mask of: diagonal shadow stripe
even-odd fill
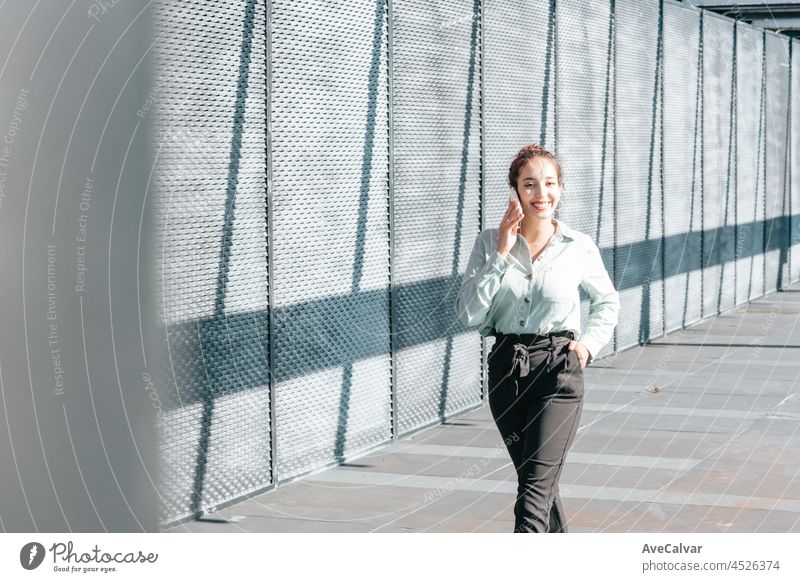
[[[661,94],[661,85],[663,61],[663,3],[659,3],[658,30],[656,46],[656,64],[653,83],[653,94],[651,102],[651,116],[647,182],[647,196],[646,219],[644,241],[650,240],[652,230],[655,156],[659,114],[663,120],[663,100],[659,98]],[[642,298],[640,306],[639,323],[639,342],[642,343],[650,338],[651,310],[651,285],[649,279],[642,284]],[[622,284],[620,269],[614,270],[615,278],[615,285],[619,290]],[[629,263],[630,254],[623,255],[620,249],[620,245],[616,245],[617,257],[626,256],[625,266]],[[652,257],[652,265],[660,264],[660,256],[656,255]],[[659,245],[656,249],[657,253],[661,251],[659,236]]]
[[[380,78],[380,70],[383,40],[385,0],[377,0],[370,71],[368,77],[368,101],[364,150],[362,160],[361,183],[359,202],[357,228],[357,245],[354,259],[351,291],[353,295],[358,295],[363,273],[363,268],[366,246],[367,217],[375,136],[377,101]],[[344,462],[344,456],[350,408],[350,400],[353,383],[354,362],[352,358],[345,364],[340,390],[339,416],[337,424],[334,451],[334,457],[338,463]],[[386,292],[382,312],[388,312],[388,294]],[[383,342],[384,347],[389,342]]]
[[[547,29],[543,85],[541,99],[541,111],[539,145],[547,143],[547,127],[548,115],[552,108],[550,102],[550,89],[553,64],[556,14],[555,13],[555,4],[556,0],[550,0],[548,10],[548,25]]]
[[[235,198],[238,181],[248,82],[249,76],[256,0],[248,0],[245,8],[232,135],[224,215],[213,318],[211,318],[212,325],[198,325],[201,369],[206,372],[208,382],[198,385],[202,388],[196,396],[202,401],[202,412],[195,464],[194,484],[191,494],[191,512],[196,515],[201,513],[209,445],[216,394],[221,390],[221,374],[237,376],[236,385],[248,384],[245,378],[239,376],[239,366],[231,370],[229,366],[219,366],[220,361],[229,360],[235,352],[232,342],[232,334],[224,314],[235,214]]]
[[[467,174],[467,168],[469,159],[470,131],[473,120],[473,92],[476,69],[476,58],[478,47],[478,24],[480,20],[480,0],[474,0],[470,42],[470,55],[468,73],[466,102],[463,128],[462,155],[461,153],[458,202],[456,218],[456,230],[454,242],[454,251],[451,270],[455,279],[459,276],[458,269],[460,254],[462,234],[462,224],[466,194]],[[446,420],[446,409],[448,397],[449,380],[453,349],[453,335],[448,333],[442,369],[443,375],[441,380],[438,404],[438,416],[441,421]],[[426,326],[428,331],[447,328],[439,325]],[[409,334],[403,333],[400,337],[406,339]]]
[[[385,322],[386,289],[378,289],[336,296],[277,309],[276,317],[283,321],[298,321],[298,325],[292,325],[293,343],[305,346],[305,351],[282,354],[286,364],[275,372],[277,382],[299,377],[325,369],[349,365],[353,362],[387,354],[387,338],[376,330],[375,341],[364,341],[354,350],[351,345],[341,341],[340,330],[320,325],[319,314],[347,310],[365,339],[369,340],[369,329],[384,329],[371,323],[375,319]],[[220,325],[220,321],[213,317],[172,324],[169,333],[176,337],[208,337],[202,347],[195,343],[186,345],[186,359],[176,373],[180,385],[187,385],[179,378],[183,374],[197,374],[191,370],[202,361],[201,349],[208,349],[208,341],[216,337],[228,347],[232,341],[236,349],[228,351],[230,360],[208,367],[218,371],[219,376],[211,385],[223,384],[229,392],[266,385],[268,381],[267,366],[251,367],[246,377],[231,379],[230,371],[236,368],[240,350],[249,351],[260,348],[247,347],[244,331],[239,338],[237,330],[246,330],[254,320],[265,321],[266,311],[227,314],[226,334],[209,330]],[[467,332],[467,328],[455,319],[452,308],[461,282],[461,275],[431,279],[398,287],[398,291],[416,299],[417,322],[425,320],[426,325],[409,325],[408,329],[396,329],[397,351],[442,339],[441,330],[447,330],[449,336]],[[620,276],[619,291],[654,283],[661,279],[660,265],[630,265]],[[651,240],[620,245],[620,252],[638,256],[654,256],[661,240]],[[706,235],[710,241],[730,240],[734,236],[735,225],[706,230]],[[735,256],[731,247],[726,245],[724,252],[710,254],[709,266],[749,257]],[[786,243],[775,237],[769,237],[768,251],[782,248]],[[778,217],[756,223],[759,227],[771,230],[771,225],[786,219]],[[683,260],[669,275],[686,273],[688,268]],[[603,248],[601,253],[607,261],[614,248]],[[689,234],[698,245],[700,231]],[[182,393],[183,404],[190,402],[191,395]],[[800,224],[800,214],[790,217],[795,224]],[[739,225],[754,230],[754,224]],[[167,402],[179,401],[174,395]],[[167,386],[165,390],[175,390],[175,386]],[[673,236],[682,239],[687,233]],[[191,348],[198,352],[192,357]]]

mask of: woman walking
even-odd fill
[[[583,369],[610,339],[618,320],[619,296],[605,268],[598,247],[590,236],[572,229],[553,216],[563,189],[562,170],[554,155],[536,144],[523,147],[511,163],[507,179],[517,195],[509,203],[499,227],[485,229],[476,238],[456,304],[457,317],[467,326],[480,324],[480,335],[492,335],[497,339],[489,356],[489,407],[516,469],[518,481],[514,532],[567,532],[566,519],[557,488],[563,461],[577,431],[584,396]],[[591,302],[586,331],[581,334],[579,286],[589,294]]]

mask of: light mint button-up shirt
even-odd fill
[[[471,254],[455,306],[458,319],[467,326],[480,325],[479,332],[484,337],[494,331],[509,334],[533,333],[543,335],[551,332],[569,330],[590,352],[589,362],[609,341],[617,324],[620,307],[619,294],[614,287],[602,260],[598,247],[588,235],[572,229],[556,218],[556,232],[536,261],[531,261],[530,249],[524,237],[518,233],[516,242],[505,258],[497,250],[498,228],[487,228],[478,235]],[[590,310],[585,332],[581,332],[581,319],[579,286],[590,296]]]

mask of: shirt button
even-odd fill
[[[533,278],[533,274],[531,273],[530,272],[527,276],[527,277],[529,280]]]
[[[525,296],[524,301],[526,304],[530,303],[530,298],[526,297]]]
[[[524,323],[526,323],[522,320],[520,320],[519,323],[520,326],[524,326]]]

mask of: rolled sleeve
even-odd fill
[[[590,309],[586,329],[579,340],[591,353],[587,364],[591,362],[597,354],[610,340],[617,324],[620,308],[619,294],[615,288],[609,276],[604,264],[598,247],[591,239],[587,239],[588,246],[587,253],[587,260],[583,276],[580,284],[590,296]]]
[[[465,272],[455,306],[456,313],[460,322],[467,326],[472,326],[481,323],[490,309],[493,299],[501,286],[503,276],[510,265],[509,260],[494,249],[487,248],[487,242],[483,236],[479,236],[476,240]]]

